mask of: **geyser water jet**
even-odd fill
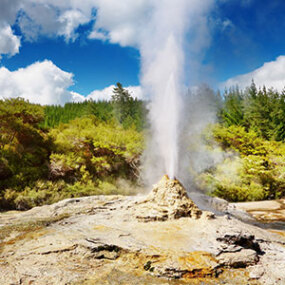
[[[153,123],[152,127],[155,132],[155,137],[157,142],[160,147],[159,149],[163,160],[165,172],[166,172],[172,180],[177,173],[178,157],[178,133],[179,115],[180,103],[173,73],[172,73],[165,88],[165,91],[161,93],[161,96],[156,96],[155,100],[159,100],[159,102],[153,102],[155,105],[151,110],[152,121]]]
[[[180,88],[181,84],[183,55],[179,46],[180,39],[177,39],[177,35],[171,34],[165,39],[164,45],[163,45],[158,49],[153,61],[147,69],[143,78],[144,87],[147,88],[152,96],[152,100],[150,106],[150,116],[152,136],[152,143],[154,144],[160,163],[161,172],[159,176],[166,173],[172,178],[177,175],[178,165],[178,159],[179,115],[181,108],[181,92]]]
[[[191,35],[193,42],[192,49],[194,50],[204,38],[204,32],[200,32],[200,29],[205,28],[206,19],[205,15],[213,2],[213,0],[207,0],[203,1],[197,0],[161,0],[161,1],[151,1],[152,8],[148,14],[148,21],[144,23],[140,35],[140,41],[139,46],[141,57],[142,68],[141,73],[141,84],[145,94],[150,95],[150,108],[149,117],[151,125],[151,131],[150,138],[145,155],[144,173],[145,179],[148,184],[152,184],[160,179],[164,174],[168,174],[170,178],[179,177],[179,156],[181,152],[179,145],[182,107],[183,103],[183,91],[185,82],[184,73],[184,64],[185,60],[184,56],[185,42],[187,32],[191,30]],[[199,32],[192,32],[194,27],[199,29]]]
[[[165,136],[160,137],[161,143],[167,142],[164,150],[165,152],[164,156],[165,158],[165,166],[166,172],[172,180],[174,178],[177,170],[178,156],[178,133],[179,115],[179,111],[180,107],[179,96],[177,99],[177,87],[175,86],[175,82],[173,73],[172,73],[166,87],[163,103],[161,106],[162,112],[165,116],[164,125],[165,123],[165,128],[168,128],[168,132],[161,133]]]

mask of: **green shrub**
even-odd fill
[[[236,152],[242,155],[267,155],[268,151],[266,147],[266,142],[261,138],[253,131],[246,131],[244,127],[233,125],[229,127],[224,127],[220,125],[215,125],[212,129],[213,138],[219,143],[224,150],[231,150]]]
[[[217,150],[216,142],[221,146],[225,153],[225,159],[214,167],[203,173],[197,174],[196,182],[199,187],[211,195],[217,196],[225,199],[229,201],[252,201],[268,199],[277,199],[285,196],[285,144],[280,142],[270,141],[266,141],[258,136],[252,131],[246,132],[243,127],[237,126],[224,127],[219,125],[212,126],[212,137],[208,135],[204,138],[213,151]]]
[[[138,188],[135,183],[131,183],[130,181],[121,179],[115,180],[109,179],[109,181],[99,181],[94,182],[90,179],[85,182],[81,180],[74,183],[66,183],[65,181],[61,180],[55,182],[38,180],[32,188],[27,187],[21,192],[10,189],[6,189],[3,196],[0,199],[0,205],[2,209],[9,209],[26,210],[36,206],[51,204],[66,198],[72,198],[95,195],[133,195],[138,192]]]
[[[65,179],[71,175],[79,181],[85,174],[95,178],[101,178],[110,176],[118,177],[133,178],[133,163],[142,152],[144,144],[143,134],[138,132],[134,129],[125,129],[113,121],[107,123],[103,122],[98,122],[95,117],[91,116],[75,120],[65,125],[60,125],[57,129],[53,129],[50,134],[54,141],[55,145],[55,151],[51,156],[51,175],[61,177]]]

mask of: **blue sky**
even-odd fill
[[[248,1],[248,4],[241,5],[241,1],[227,1],[219,6],[217,10],[217,17],[230,20],[230,25],[223,30],[216,31],[213,35],[213,41],[206,57],[206,61],[213,65],[218,81],[223,81],[239,74],[247,73],[263,65],[263,63],[275,60],[279,55],[284,55],[285,51],[285,1],[279,0],[258,0],[254,1]]]
[[[0,71],[0,88],[7,81],[5,76],[9,76],[9,82],[13,83],[14,77],[20,82],[15,72],[20,68],[25,68],[37,62],[50,61],[54,66],[45,67],[45,72],[51,72],[58,73],[59,81],[53,85],[62,89],[58,82],[62,82],[66,89],[85,96],[96,90],[101,90],[120,81],[125,86],[140,86],[140,33],[144,28],[142,24],[151,8],[148,1],[114,1],[86,0],[76,4],[68,0],[59,1],[51,0],[35,0],[19,1],[0,0],[0,47],[2,74]],[[282,74],[278,78],[277,89],[285,80],[283,70],[283,58],[276,59],[285,54],[285,0],[205,0],[208,6],[197,20],[203,19],[205,25],[200,46],[197,47],[196,53],[192,54],[192,38],[186,36],[185,55],[186,61],[185,78],[190,79],[186,83],[196,84],[200,81],[206,81],[215,88],[232,83],[246,85],[254,75],[259,83],[265,80],[262,74],[272,73],[270,69],[279,70]],[[16,86],[17,94],[28,91],[28,86]],[[192,66],[190,57],[197,57],[198,64]],[[61,70],[74,75],[72,80]],[[12,94],[5,84],[5,94]],[[274,85],[274,78],[267,83]],[[262,66],[267,62],[272,62],[271,65]],[[195,24],[190,28],[195,31]],[[38,65],[37,72],[42,69]]]
[[[19,53],[12,57],[6,56],[3,58],[1,64],[10,70],[13,71],[21,67],[25,67],[37,61],[41,61],[46,59],[50,60],[57,66],[66,71],[73,73],[75,77],[75,84],[72,89],[81,94],[86,95],[90,93],[95,89],[101,89],[121,81],[125,86],[134,85],[139,85],[139,67],[140,63],[138,50],[130,47],[121,47],[117,44],[111,44],[105,43],[99,40],[86,40],[83,35],[83,40],[78,39],[74,42],[66,43],[63,38],[55,38],[51,39],[42,37],[36,42],[23,42]]]

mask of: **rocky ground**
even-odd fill
[[[249,213],[256,219],[263,222],[264,223],[270,223],[272,226],[272,223],[276,223],[280,222],[280,226],[285,230],[284,224],[285,222],[285,198],[280,200],[262,201],[252,202],[238,203],[234,203],[231,205],[238,209],[243,210]]]
[[[147,196],[126,197],[120,196],[99,196],[65,200],[49,206],[37,207],[25,212],[9,212],[0,214],[0,284],[208,284],[285,284],[285,236],[283,230],[265,229],[242,209],[249,210],[239,204],[231,205],[220,199],[214,199],[198,194],[192,194],[192,199],[202,206],[198,207],[188,196],[182,185],[177,181],[164,177]],[[200,210],[212,208],[212,211]]]

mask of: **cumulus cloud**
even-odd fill
[[[71,98],[71,102],[75,102],[79,103],[85,101],[86,99],[86,97],[76,92],[72,91],[70,93],[72,97]]]
[[[86,98],[86,100],[90,100],[90,99],[95,101],[106,100],[111,100],[111,99],[115,85],[111,85],[111,86],[105,88],[101,90],[95,90],[90,93]],[[139,86],[130,86],[125,88],[133,98],[142,99],[143,99],[143,92],[141,87]]]
[[[11,27],[15,23],[18,25],[25,39],[31,41],[37,40],[38,36],[42,35],[50,37],[63,36],[66,41],[74,41],[77,36],[76,30],[79,26],[87,23],[94,19],[93,14],[93,10],[97,1],[98,0],[93,0],[77,1],[63,0],[59,1],[53,0],[27,0],[23,1],[17,0],[1,0],[0,7],[0,27],[4,25]],[[0,37],[1,41],[6,41],[6,38]],[[0,50],[0,53],[5,53]]]
[[[110,100],[112,95],[113,88],[116,86],[112,85],[110,86],[105,88],[101,90],[95,90],[90,93],[86,98],[87,100],[90,99],[94,100],[95,101],[106,100]]]
[[[25,39],[31,41],[37,40],[38,36],[42,35],[50,37],[63,36],[66,41],[74,41],[78,35],[76,31],[79,26],[95,21],[92,30],[90,30],[88,38],[93,39],[108,40],[112,43],[117,43],[123,46],[137,46],[141,38],[146,20],[154,7],[153,1],[149,0],[126,0],[122,1],[112,0],[93,0],[77,1],[63,0],[59,1],[53,0],[28,0],[24,1],[14,0],[1,0],[0,18],[0,22],[10,26],[14,24],[17,17],[17,24],[20,28]]]
[[[62,25],[58,32],[59,35],[63,35],[68,42],[69,40],[73,41],[77,38],[77,34],[75,33],[75,29],[80,25],[87,23],[91,20],[87,17],[81,12],[77,10],[70,10],[65,12],[59,17],[59,22],[64,25]]]
[[[40,3],[32,3],[32,1],[28,1],[24,3],[26,4],[22,4],[20,14],[18,18],[18,24],[20,28],[22,33],[27,40],[32,41],[37,39],[39,35],[54,36],[58,33],[56,32],[61,29],[61,25],[60,25],[58,17],[58,13],[56,9],[47,3],[44,5]]]
[[[11,56],[12,56],[18,53],[19,52],[20,44],[20,38],[13,34],[13,32],[10,26],[8,25],[0,25],[0,60],[1,58],[1,54],[7,54]]]
[[[17,13],[21,6],[20,5],[20,0],[12,0],[14,1],[8,0],[1,0],[0,7],[0,22],[2,23],[13,24],[16,18]]]
[[[18,53],[19,52],[20,44],[20,37],[16,36],[13,31],[11,27],[11,25],[15,22],[16,18],[17,12],[20,8],[20,1],[18,0],[11,1],[9,0],[1,0],[0,7],[0,58],[1,60],[1,55],[6,54],[10,56],[12,56]]]
[[[14,55],[19,51],[20,43],[20,38],[14,34],[11,27],[16,23],[22,32],[23,38],[29,41],[35,41],[40,36],[54,37],[61,36],[67,41],[75,41],[78,35],[77,30],[79,26],[89,23],[96,19],[94,26],[89,35],[90,39],[108,40],[113,43],[120,43],[122,46],[131,45],[135,46],[144,15],[145,9],[149,5],[150,1],[142,0],[134,1],[130,0],[120,1],[109,0],[111,1],[93,0],[77,1],[63,0],[59,1],[53,0],[28,0],[24,1],[14,0],[1,0],[0,9],[0,55],[5,54]],[[93,14],[96,9],[96,16]]]
[[[27,0],[23,1],[17,0],[1,0],[0,15],[0,22],[10,26],[16,23],[20,28],[24,39],[31,41],[37,40],[39,36],[55,37],[60,36],[64,37],[66,41],[75,41],[78,35],[77,30],[79,26],[94,22],[93,26],[88,35],[88,39],[97,39],[126,46],[140,47],[146,36],[149,32],[150,25],[148,23],[154,13],[158,10],[161,5],[152,0],[125,0],[121,1],[113,0],[88,0],[82,1],[60,0]],[[205,19],[200,19],[201,14],[199,9],[203,10],[205,6],[209,6],[212,0],[199,1],[196,0],[189,2],[189,6],[194,8],[190,18],[192,23],[196,25],[198,30],[197,35],[201,35],[201,30],[205,30]],[[207,35],[204,39],[209,38]],[[195,43],[191,46],[197,45]]]
[[[71,2],[55,3],[51,0],[41,1],[28,0],[26,4],[22,6],[18,19],[19,26],[26,39],[32,41],[37,39],[39,35],[42,35],[50,37],[63,36],[66,41],[74,41],[77,37],[76,29],[81,25],[83,25],[91,21],[92,17],[91,8],[86,10],[78,9],[76,5],[72,5]]]
[[[242,89],[250,85],[252,80],[253,80],[258,87],[262,87],[264,85],[269,88],[273,87],[274,88],[280,91],[285,87],[285,56],[280,56],[274,61],[264,63],[261,67],[249,73],[237,76],[229,79],[221,84],[220,85],[221,88],[234,86],[238,85]]]
[[[34,103],[47,104],[63,104],[68,101],[72,101],[74,94],[67,90],[73,83],[73,74],[64,71],[59,68],[50,61],[47,60],[42,62],[37,62],[25,68],[21,68],[15,71],[10,71],[4,67],[0,68],[0,87],[1,93],[0,98],[12,98],[21,97]]]
[[[135,0],[137,1],[129,0],[120,1],[112,0],[108,1],[102,0],[93,1],[97,9],[96,17],[96,21],[93,28],[93,31],[90,36],[91,37],[98,34],[102,34],[102,30],[105,31],[105,35],[111,43],[117,43],[123,46],[138,46],[141,38],[144,31],[147,20],[154,7],[153,1],[147,0]]]
[[[89,39],[96,39],[104,41],[106,41],[108,38],[107,34],[101,31],[93,30],[88,36]]]
[[[0,99],[21,97],[33,103],[38,103],[44,105],[58,104],[62,105],[67,102],[82,102],[85,100],[92,100],[96,101],[105,100],[110,100],[113,93],[114,84],[101,90],[95,90],[88,95],[86,97],[76,92],[67,90],[73,85],[73,74],[62,70],[49,60],[46,60],[42,62],[37,62],[25,68],[21,68],[15,71],[10,71],[4,67],[0,67]],[[134,98],[143,99],[143,93],[140,86],[130,86],[126,88]]]

